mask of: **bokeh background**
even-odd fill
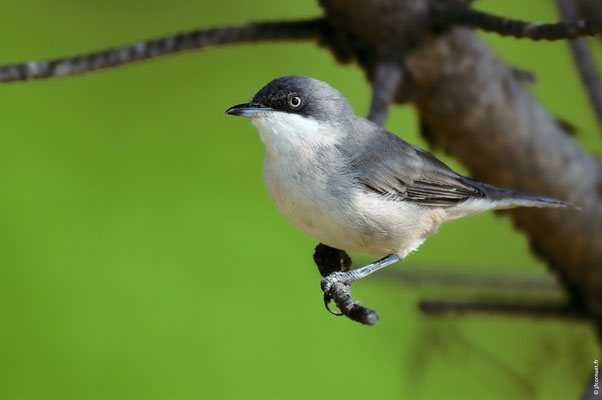
[[[306,399],[310,398],[449,399],[576,399],[593,372],[592,361],[601,354],[592,329],[582,322],[490,316],[426,317],[415,308],[420,297],[456,295],[441,288],[417,288],[377,275],[354,285],[354,296],[380,312],[381,323],[369,328],[329,314],[323,308],[318,274],[311,257],[316,242],[289,224],[271,204],[262,177],[263,146],[249,121],[224,115],[225,108],[246,101],[271,78],[287,74],[308,75],[331,83],[348,97],[358,114],[367,113],[370,89],[358,67],[337,65],[329,53],[310,43],[237,45],[183,54],[74,78],[2,85],[0,96],[0,399]],[[183,30],[256,20],[315,16],[321,12],[316,2],[145,0],[115,1],[24,0],[3,3],[0,15],[1,63],[69,55]],[[530,254],[525,238],[505,219],[489,213],[448,224],[395,269],[423,268],[545,276],[547,268]],[[564,43],[539,43],[482,35],[508,63],[533,71],[539,80],[530,90],[552,113],[572,122],[578,129],[577,138],[591,153],[602,154],[602,141]],[[549,0],[481,0],[478,8],[529,20],[553,21],[558,18]],[[423,148],[413,108],[396,106],[385,126]],[[356,254],[356,266],[373,260]],[[461,172],[462,166],[437,153]]]

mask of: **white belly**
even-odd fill
[[[432,234],[441,221],[432,220],[419,206],[403,202],[396,202],[383,207],[383,199],[377,195],[367,194],[357,188],[349,189],[344,200],[335,194],[337,190],[346,190],[342,188],[333,188],[324,174],[320,175],[309,165],[300,165],[301,161],[271,159],[267,154],[264,169],[268,189],[275,204],[282,214],[298,228],[309,236],[326,245],[352,252],[382,256],[394,254],[404,257],[419,246],[428,235]],[[419,215],[424,213],[424,218]]]
[[[310,165],[301,165],[300,159],[296,161],[270,158],[268,153],[265,160],[264,170],[267,186],[272,199],[281,213],[298,228],[311,237],[330,246],[341,249],[348,249],[352,243],[346,239],[349,235],[349,228],[341,219],[341,211],[338,206],[336,199],[332,198],[327,184]]]

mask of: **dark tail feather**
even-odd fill
[[[511,189],[501,188],[491,185],[471,180],[473,185],[476,183],[476,186],[484,192],[488,198],[499,204],[496,208],[499,209],[510,208],[523,206],[524,207],[555,208],[567,208],[580,209],[572,203],[556,199],[535,194],[516,191]]]

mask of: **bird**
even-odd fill
[[[332,248],[379,257],[379,261],[348,271],[335,271],[321,280],[321,287],[327,297],[336,281],[348,285],[386,266],[401,260],[417,248],[444,223],[485,211],[521,207],[558,208],[573,207],[570,203],[552,198],[494,186],[459,175],[430,153],[405,141],[382,127],[356,114],[345,97],[329,84],[310,77],[291,75],[274,79],[257,92],[251,101],[228,108],[226,114],[249,118],[256,127],[265,146],[264,173],[268,191],[277,208],[294,225],[309,236]]]

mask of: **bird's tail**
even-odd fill
[[[501,188],[492,185],[481,183],[477,186],[482,190],[483,190],[489,199],[493,200],[496,204],[495,209],[505,209],[517,207],[559,208],[568,208],[579,209],[578,207],[569,202],[534,194],[517,191],[511,189]]]

